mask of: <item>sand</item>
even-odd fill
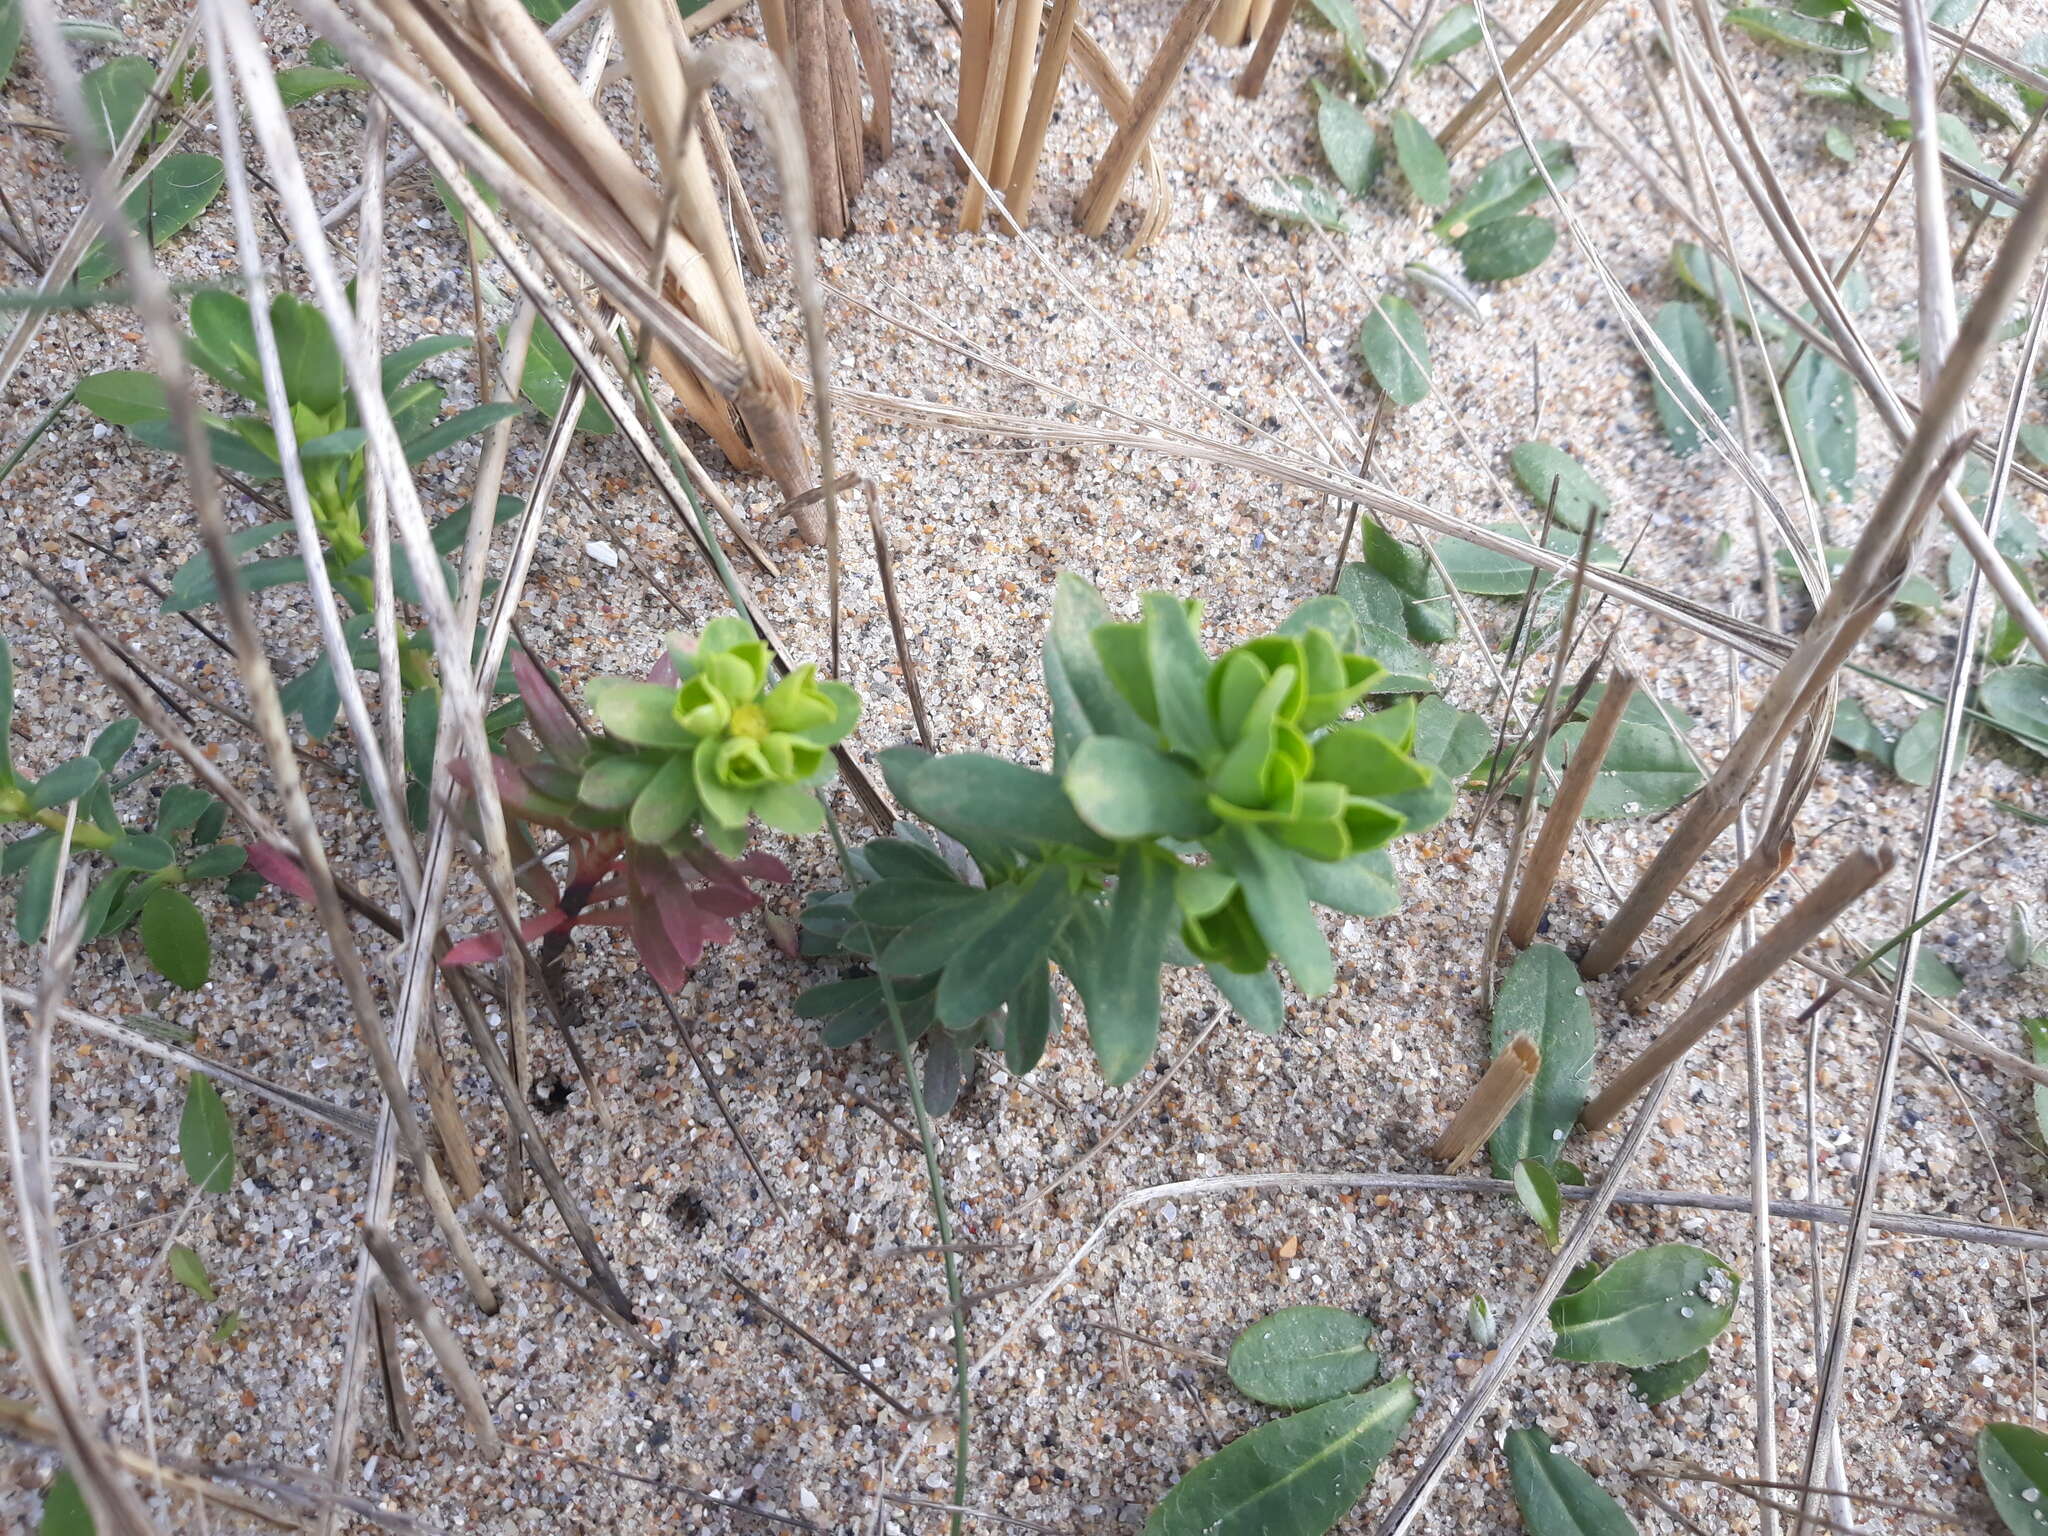
[[[1383,921],[1332,918],[1340,984],[1330,997],[1291,1001],[1288,1030],[1208,1029],[1218,1002],[1203,983],[1170,985],[1155,1067],[1128,1086],[1103,1085],[1071,1020],[1045,1064],[1022,1083],[985,1061],[980,1083],[939,1128],[958,1236],[997,1247],[965,1260],[977,1354],[1034,1314],[974,1383],[970,1502],[1064,1531],[1128,1530],[1200,1456],[1267,1417],[1206,1358],[1284,1305],[1322,1301],[1377,1322],[1388,1373],[1407,1372],[1424,1407],[1343,1529],[1364,1532],[1391,1506],[1484,1354],[1465,1332],[1472,1295],[1506,1328],[1549,1255],[1534,1228],[1502,1198],[1373,1189],[1203,1188],[1131,1205],[1051,1294],[1046,1284],[1120,1200],[1180,1179],[1436,1171],[1425,1151],[1484,1063],[1485,914],[1501,879],[1505,820],[1445,825],[1398,847],[1407,905]],[[355,1484],[430,1530],[760,1531],[755,1515],[691,1502],[691,1492],[835,1529],[872,1529],[877,1490],[943,1500],[950,1482],[948,1425],[917,1428],[756,1307],[727,1267],[918,1413],[942,1412],[952,1383],[937,1261],[902,1247],[935,1240],[901,1071],[873,1045],[826,1053],[790,1001],[826,973],[782,958],[758,923],[707,957],[679,1001],[784,1209],[764,1198],[650,993],[608,934],[580,940],[570,971],[614,1125],[606,1127],[547,1032],[540,1076],[567,1079],[566,1107],[542,1120],[667,1363],[613,1334],[488,1234],[478,1239],[506,1304],[482,1318],[401,1185],[400,1248],[450,1315],[512,1450],[481,1461],[423,1343],[407,1331],[421,1456],[395,1455],[376,1388],[366,1389]],[[934,10],[884,7],[896,53],[899,143],[857,204],[858,232],[824,252],[836,290],[961,335],[1040,380],[1123,409],[1243,443],[1229,413],[1305,447],[1337,433],[1255,295],[1302,312],[1308,349],[1353,427],[1371,413],[1351,344],[1366,293],[1416,259],[1456,269],[1389,169],[1340,262],[1322,239],[1252,217],[1238,191],[1272,170],[1322,174],[1305,82],[1340,68],[1328,34],[1298,30],[1246,106],[1229,89],[1242,56],[1204,44],[1161,121],[1175,207],[1163,240],[1129,260],[1127,204],[1104,242],[1075,233],[1069,215],[1108,125],[1090,99],[1070,94],[1050,140],[1031,244],[951,233],[958,188],[940,125],[951,109],[955,43]],[[365,1181],[364,1149],[230,1089],[238,1182],[228,1195],[188,1204],[176,1152],[181,1075],[158,1061],[60,1030],[54,1077],[58,1194],[80,1344],[90,1358],[110,1434],[221,1464],[322,1465]],[[1200,597],[1218,649],[1328,585],[1338,510],[1252,473],[1151,453],[912,429],[840,412],[842,450],[884,506],[916,657],[940,743],[1037,761],[1050,757],[1036,651],[1063,568],[1095,580],[1118,609],[1152,586]],[[1741,482],[1710,454],[1675,459],[1659,434],[1645,376],[1583,255],[1563,247],[1532,277],[1485,292],[1477,321],[1425,304],[1437,391],[1391,423],[1375,472],[1448,512],[1487,522],[1525,512],[1504,455],[1539,434],[1570,449],[1615,493],[1608,535],[1656,582],[1750,618],[1762,613]],[[1994,1520],[1974,1478],[1971,1437],[1991,1417],[2031,1417],[2039,1387],[2029,1300],[2038,1278],[2005,1249],[1885,1236],[1873,1243],[1842,1409],[1854,1486],[1955,1512],[1970,1529]],[[1759,1528],[1747,1501],[1639,1472],[1686,1458],[1727,1474],[1753,1470],[1759,1370],[1747,1296],[1707,1376],[1674,1402],[1644,1406],[1619,1371],[1551,1363],[1540,1337],[1416,1528],[1431,1533],[1515,1530],[1498,1434],[1534,1422],[1660,1533],[1668,1500],[1701,1530]],[[220,697],[238,694],[231,666],[178,620],[157,615],[142,578],[159,584],[197,547],[173,463],[70,411],[0,487],[0,512],[31,563],[160,669]],[[215,977],[202,994],[166,993],[131,938],[91,950],[72,999],[105,1016],[152,1015],[193,1033],[196,1048],[363,1111],[376,1091],[311,915],[275,894],[235,911],[215,905]],[[568,472],[611,522],[557,495],[521,620],[570,682],[640,671],[669,627],[720,611],[715,585],[617,440],[584,441]],[[1884,1209],[2037,1227],[2044,1165],[2026,1085],[1947,1048],[1908,1047],[1889,1142]],[[2018,1020],[2048,1007],[2001,957],[2014,903],[2041,899],[2040,835],[1991,801],[2047,810],[2038,760],[1981,750],[1963,767],[1943,829],[1939,893],[1970,891],[1929,933],[1965,980],[1957,1007],[1977,1029],[2024,1052]],[[1823,153],[1821,127],[1849,120],[1795,96],[1808,63],[1730,38],[1780,172],[1823,251],[1838,255],[1891,174],[1891,146],[1862,124],[1856,164]],[[1739,1032],[1726,1027],[1691,1059],[1631,1182],[1746,1193],[1749,1123]],[[830,311],[841,384],[1041,418],[1093,422],[1095,412],[978,368],[842,302]],[[1610,270],[1654,312],[1676,223],[1554,88],[1534,88],[1530,120],[1578,146],[1583,176],[1568,198]],[[79,751],[116,704],[69,649],[49,607],[21,576],[0,582],[19,678],[14,751],[36,769]],[[1899,926],[1925,795],[1868,763],[1832,762],[1800,821],[1808,884],[1847,847],[1889,837],[1903,867],[1847,929],[1866,943]],[[391,344],[428,330],[467,330],[458,238],[419,176],[391,196]],[[1816,1199],[1850,1200],[1882,1024],[1838,1002],[1820,1030]],[[1817,1366],[1806,1228],[1775,1223],[1773,1358],[1783,1475],[1796,1477]],[[1685,631],[1609,607],[1618,649],[1700,723],[1693,744],[1711,760],[1726,742],[1731,665]],[[132,316],[52,319],[0,407],[0,442],[15,444],[79,375],[141,356]],[[1804,1042],[1789,1022],[1814,994],[1792,971],[1762,996],[1768,1177],[1777,1198],[1805,1196]],[[1601,123],[1669,153],[1639,82],[1654,15],[1614,6],[1560,57]],[[862,761],[912,732],[871,558],[848,551],[845,674],[868,698]],[[1755,1277],[1746,1216],[1620,1209],[1594,1250],[1604,1258],[1663,1240],[1695,1242]],[[1876,225],[1865,320],[1882,359],[1913,326],[1910,216],[1903,196]],[[800,656],[823,656],[823,557],[786,541],[761,600]],[[76,209],[76,182],[51,142],[17,133],[3,152],[4,187],[49,233]],[[385,901],[394,898],[371,820],[342,775],[310,779],[338,863]],[[360,141],[356,98],[326,98],[294,116],[323,202],[353,185]],[[1898,627],[1864,658],[1872,668],[1928,688],[1945,674],[1955,616]],[[1568,860],[1548,938],[1583,944],[1615,896],[1582,846]],[[272,656],[295,672],[318,651],[298,589],[258,602]],[[1164,30],[1168,8],[1122,5],[1096,19],[1097,35],[1134,74]],[[201,277],[232,260],[224,203],[163,252],[173,276]],[[1435,653],[1444,692],[1496,716],[1480,642],[1470,631]],[[1661,841],[1660,825],[1630,819],[1591,827],[1589,842],[1618,885]],[[1476,54],[1409,82],[1400,101],[1442,123],[1477,79]],[[55,1460],[11,1453],[0,1472],[0,1523],[32,1518]],[[1655,1024],[1621,1009],[1610,982],[1591,987],[1604,1062],[1640,1048]],[[201,715],[220,762],[259,798],[267,792],[260,747],[220,715]],[[1846,542],[1891,460],[1864,410],[1862,476],[1830,539]],[[462,1096],[489,1165],[503,1160],[488,1082],[459,1051]],[[201,1253],[220,1301],[203,1303],[157,1262],[174,1234]],[[831,888],[826,850],[764,843],[790,860],[800,892]],[[460,502],[473,449],[425,471],[430,505]],[[1860,678],[1851,692],[1894,731],[1919,707]],[[124,20],[137,50],[159,55],[176,29],[155,7]],[[1745,255],[1792,291],[1723,177]],[[559,1221],[530,1205],[521,1226],[575,1272]],[[281,7],[265,19],[281,59],[305,41]],[[1758,454],[1780,495],[1794,483],[1773,433]],[[1390,59],[1405,35],[1387,8],[1365,23]],[[2010,385],[2014,347],[1977,399],[1987,417]],[[943,1516],[894,1506],[888,1528],[935,1531]],[[522,427],[509,483],[529,476],[540,435]],[[6,103],[46,112],[40,83],[17,76]],[[778,337],[795,323],[775,284],[761,300]],[[2014,46],[2027,28],[2002,9],[1983,34]],[[165,1529],[200,1529],[189,1504],[158,1505]],[[467,404],[466,359],[432,369]],[[1459,173],[1512,141],[1498,121]],[[1618,1137],[1578,1149],[1596,1177]],[[243,1321],[226,1343],[209,1342],[220,1312]],[[729,475],[757,515],[775,500]],[[18,982],[36,957],[4,940]],[[1474,600],[1497,637],[1510,611]]]

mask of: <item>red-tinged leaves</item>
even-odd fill
[[[260,840],[253,840],[245,846],[249,865],[269,883],[310,904],[316,899],[309,877],[294,856],[281,849]]]
[[[651,683],[675,686],[680,681],[672,658],[665,649],[660,657],[648,671],[644,680]]]
[[[580,767],[587,753],[587,739],[570,712],[535,662],[522,648],[512,652],[511,663],[520,696],[526,707],[530,727],[553,759],[566,767]]]
[[[793,883],[793,874],[782,860],[770,854],[756,851],[748,853],[734,863],[733,867],[748,878],[786,885]]]
[[[501,928],[469,937],[452,945],[440,963],[445,967],[457,967],[484,963],[501,958],[503,951],[503,934]],[[558,908],[529,917],[521,922],[521,939],[528,943],[549,933],[572,926],[571,918]]]

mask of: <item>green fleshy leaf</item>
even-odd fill
[[[1790,433],[1810,488],[1819,499],[1846,499],[1855,476],[1858,449],[1859,427],[1856,386],[1844,369],[1809,347],[1786,377],[1783,393]]]
[[[1189,840],[1200,838],[1216,827],[1216,814],[1209,808],[1207,785],[1180,760],[1142,742],[1115,736],[1092,736],[1081,743],[1063,777],[1066,793],[1084,821],[1103,836],[1117,840],[1162,837]]]
[[[1353,218],[1335,195],[1313,179],[1303,175],[1269,176],[1263,178],[1244,194],[1247,204],[1257,216],[1287,225],[1302,226],[1312,225],[1339,233],[1349,233],[1353,228]]]
[[[1503,1442],[1516,1502],[1529,1536],[1638,1536],[1637,1527],[1618,1503],[1583,1469],[1560,1453],[1543,1430],[1533,1427],[1510,1431]]]
[[[1454,242],[1484,225],[1522,212],[1549,192],[1533,158],[1519,144],[1488,164],[1432,228],[1436,236]],[[1537,149],[1541,164],[1561,191],[1569,187],[1577,177],[1576,162],[1570,145],[1560,140],[1538,140]]]
[[[2041,1511],[2048,1502],[2048,1435],[2030,1426],[1992,1421],[1979,1430],[1976,1443],[1979,1472],[1996,1511],[2013,1536],[2034,1536],[2042,1527]]]
[[[181,153],[168,156],[123,200],[123,214],[128,224],[143,234],[151,249],[159,247],[192,223],[216,197],[224,181],[224,167],[219,157],[202,153]],[[79,265],[75,280],[81,286],[97,286],[115,277],[120,272],[120,257],[105,239],[95,242]]]
[[[1841,56],[1861,55],[1868,51],[1867,40],[1847,27],[1791,10],[1755,6],[1730,9],[1723,14],[1727,22],[1761,39],[1799,50]]]
[[[1476,282],[1502,282],[1523,276],[1541,266],[1557,244],[1557,229],[1551,221],[1540,216],[1523,214],[1510,216],[1477,228],[1456,243],[1466,276]]]
[[[1539,1226],[1549,1247],[1554,1250],[1559,1246],[1562,1198],[1558,1182],[1548,1165],[1533,1156],[1516,1163],[1510,1173],[1517,1197],[1524,1210]]]
[[[1420,122],[1404,109],[1396,108],[1390,119],[1397,163],[1417,200],[1429,207],[1439,207],[1449,200],[1451,188],[1448,160],[1434,138]]]
[[[1652,327],[1675,362],[1678,376],[1674,376],[1662,359],[1652,359],[1651,374],[1654,407],[1672,451],[1683,458],[1698,450],[1702,440],[1701,430],[1693,415],[1697,409],[1684,385],[1688,382],[1711,413],[1725,420],[1733,409],[1733,385],[1725,357],[1700,306],[1686,302],[1669,302],[1660,307]]]
[[[1124,848],[1106,915],[1093,908],[1068,931],[1062,963],[1083,1000],[1092,1047],[1105,1080],[1113,1085],[1131,1080],[1156,1050],[1160,1011],[1160,971],[1178,914],[1173,891],[1178,861],[1136,842]]]
[[[1330,167],[1341,185],[1354,197],[1364,196],[1379,176],[1384,156],[1383,150],[1372,124],[1350,98],[1320,79],[1312,81],[1318,100],[1317,123],[1321,148]]]
[[[1682,1359],[1705,1347],[1724,1329],[1734,1312],[1741,1282],[1733,1270],[1716,1256],[1694,1246],[1672,1243],[1636,1250],[1604,1269],[1583,1288],[1554,1302],[1549,1315],[1556,1334],[1554,1356],[1567,1361],[1649,1367]]]
[[[100,783],[104,770],[99,761],[89,755],[72,759],[54,768],[31,787],[28,793],[29,806],[33,810],[53,809],[83,797]]]
[[[1570,454],[1550,443],[1533,440],[1520,443],[1509,453],[1510,465],[1519,485],[1539,510],[1549,504],[1555,484],[1555,519],[1574,531],[1583,531],[1588,521],[1604,516],[1611,508],[1611,496]]]
[[[180,890],[167,886],[155,890],[141,906],[139,934],[149,960],[161,976],[183,990],[194,991],[203,986],[210,972],[211,950],[205,919],[196,904]]]
[[[187,1175],[203,1192],[226,1193],[233,1185],[235,1166],[232,1128],[225,1107],[210,1080],[201,1073],[191,1074],[179,1130],[180,1155]]]
[[[1490,1050],[1497,1057],[1519,1035],[1526,1035],[1541,1054],[1537,1076],[1494,1133],[1489,1146],[1495,1177],[1509,1177],[1514,1166],[1530,1158],[1554,1165],[1589,1094],[1597,1036],[1577,968],[1563,951],[1547,944],[1535,944],[1518,957],[1505,978],[1495,1001]]]
[[[179,1243],[171,1246],[168,1258],[168,1268],[172,1277],[206,1301],[216,1300],[216,1293],[202,1261],[196,1251],[187,1245]]]
[[[1334,1307],[1311,1305],[1285,1308],[1258,1320],[1239,1335],[1228,1354],[1228,1373],[1239,1390],[1256,1402],[1287,1409],[1306,1409],[1366,1387],[1379,1372],[1379,1356],[1368,1346],[1374,1326],[1365,1318]]]
[[[1357,348],[1371,376],[1396,407],[1415,405],[1429,394],[1432,387],[1428,341],[1420,317],[1406,299],[1394,294],[1379,295],[1359,332]]]
[[[1680,1395],[1704,1374],[1711,1364],[1711,1351],[1703,1348],[1693,1354],[1662,1365],[1631,1370],[1631,1390],[1649,1406],[1662,1404]]]

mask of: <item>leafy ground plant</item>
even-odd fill
[[[585,696],[602,732],[588,731],[530,657],[515,652],[513,666],[531,730],[510,730],[493,765],[523,888],[541,910],[521,925],[524,939],[545,939],[557,955],[575,926],[626,926],[650,975],[667,991],[682,985],[707,945],[728,941],[733,918],[761,903],[748,881],[789,882],[790,874],[778,858],[746,849],[753,819],[789,834],[813,833],[823,825],[823,811],[813,791],[833,774],[830,750],[852,730],[860,711],[859,696],[843,684],[818,680],[809,664],[773,681],[768,648],[742,619],[715,619],[696,641],[676,634],[646,680],[595,679]],[[494,930],[452,946],[443,964],[471,964],[499,957],[503,936]],[[533,828],[557,832],[567,843],[568,881],[559,884],[538,855]]]
[[[1267,1032],[1282,1022],[1276,960],[1310,996],[1330,990],[1335,970],[1313,906],[1369,917],[1392,911],[1395,888],[1385,843],[1440,820],[1451,804],[1436,770],[1414,755],[1417,711],[1409,700],[1353,720],[1345,718],[1388,673],[1356,649],[1359,623],[1347,602],[1331,596],[1305,602],[1278,630],[1212,659],[1200,645],[1197,607],[1163,591],[1145,594],[1140,621],[1115,621],[1092,586],[1062,575],[1043,661],[1056,738],[1052,773],[973,752],[935,756],[904,747],[880,755],[896,799],[959,846],[960,858],[904,837],[869,846],[866,883],[813,904],[804,915],[809,952],[862,962],[870,972],[806,992],[796,1006],[846,1044],[898,1009],[913,1031],[988,1031],[999,1011],[1008,1065],[1023,1074],[1043,1055],[1055,1015],[1050,969],[1056,964],[1080,993],[1097,1061],[1109,1082],[1126,1082],[1157,1047],[1161,968],[1202,964],[1236,1011]]]
[[[1322,1536],[1357,1502],[1420,1401],[1405,1375],[1369,1392],[1362,1390],[1378,1372],[1378,1356],[1365,1346],[1372,1326],[1363,1318],[1327,1306],[1286,1308],[1256,1322],[1239,1337],[1229,1355],[1231,1379],[1256,1401],[1297,1409],[1234,1440],[1187,1472],[1154,1510],[1143,1531],[1152,1536]]]
[[[347,626],[354,666],[375,669],[374,592],[367,542],[365,433],[345,381],[341,352],[319,308],[282,292],[269,305],[294,436],[329,579],[354,612]],[[222,468],[251,482],[275,481],[283,476],[275,425],[270,418],[249,304],[238,295],[208,290],[193,300],[186,349],[195,367],[255,411],[204,417],[210,448]],[[432,358],[471,345],[465,336],[431,335],[386,355],[382,368],[382,387],[409,464],[425,462],[525,408],[510,401],[473,406],[439,421],[445,392],[439,384],[413,375]],[[148,446],[176,453],[180,447],[155,373],[116,369],[81,380],[76,397],[86,408]],[[341,704],[329,658],[323,657],[282,689],[283,702],[318,740],[331,729]],[[175,572],[163,611],[185,613],[219,598],[211,563],[202,552]],[[306,580],[305,561],[298,554],[256,557],[237,568],[243,588],[251,593]],[[424,630],[398,636],[402,681],[410,695],[434,688],[431,647]],[[237,557],[251,555],[292,532],[289,521],[245,529],[232,540]],[[444,558],[463,542],[470,513],[458,513],[435,526],[434,542]],[[396,594],[403,602],[417,599],[403,561],[393,571]],[[418,733],[431,740],[432,704],[424,704]],[[500,519],[518,506],[505,497],[493,514]]]
[[[192,885],[220,881],[232,900],[245,900],[262,887],[262,878],[245,869],[246,850],[222,839],[228,808],[203,790],[180,783],[163,790],[149,825],[128,825],[116,805],[116,792],[133,780],[113,777],[135,742],[140,727],[132,718],[114,721],[99,732],[86,752],[33,779],[18,772],[10,752],[14,690],[11,651],[0,638],[0,822],[29,829],[0,850],[0,879],[16,881],[14,933],[25,945],[41,941],[50,925],[67,833],[71,852],[105,861],[93,880],[82,911],[81,944],[137,927],[147,961],[164,979],[187,991],[201,987],[211,971],[211,945],[204,912],[185,890]]]

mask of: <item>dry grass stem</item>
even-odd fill
[[[479,1452],[487,1462],[496,1462],[504,1451],[484,1397],[461,1344],[439,1310],[407,1268],[386,1233],[376,1229],[364,1229],[363,1242],[382,1275],[393,1299],[407,1314],[431,1348],[447,1382],[465,1411]]]
[[[1581,1114],[1581,1121],[1589,1131],[1600,1131],[1622,1112],[1653,1081],[1675,1065],[1700,1039],[1891,871],[1897,857],[1889,845],[1856,850],[1844,858],[1752,948],[1704,988],[1684,1013],[1641,1053],[1627,1064]]]
[[[1652,1005],[1669,999],[1693,972],[1718,952],[1728,933],[1785,872],[1794,858],[1798,840],[1789,831],[1772,842],[1761,843],[1687,919],[1657,953],[1628,981],[1619,994],[1622,1001],[1632,1006]]]
[[[1575,747],[1526,861],[1506,927],[1507,938],[1520,949],[1533,942],[1574,829],[1637,686],[1634,674],[1625,667],[1615,669],[1586,729]]]
[[[1541,1066],[1541,1052],[1527,1035],[1518,1034],[1497,1054],[1448,1127],[1432,1145],[1429,1155],[1443,1162],[1451,1174],[1460,1171],[1485,1145],[1533,1081]]]
[[[1130,172],[1164,109],[1169,97],[1219,0],[1185,0],[1138,88],[1131,117],[1119,126],[1077,204],[1077,221],[1088,235],[1098,237],[1106,231]]]

